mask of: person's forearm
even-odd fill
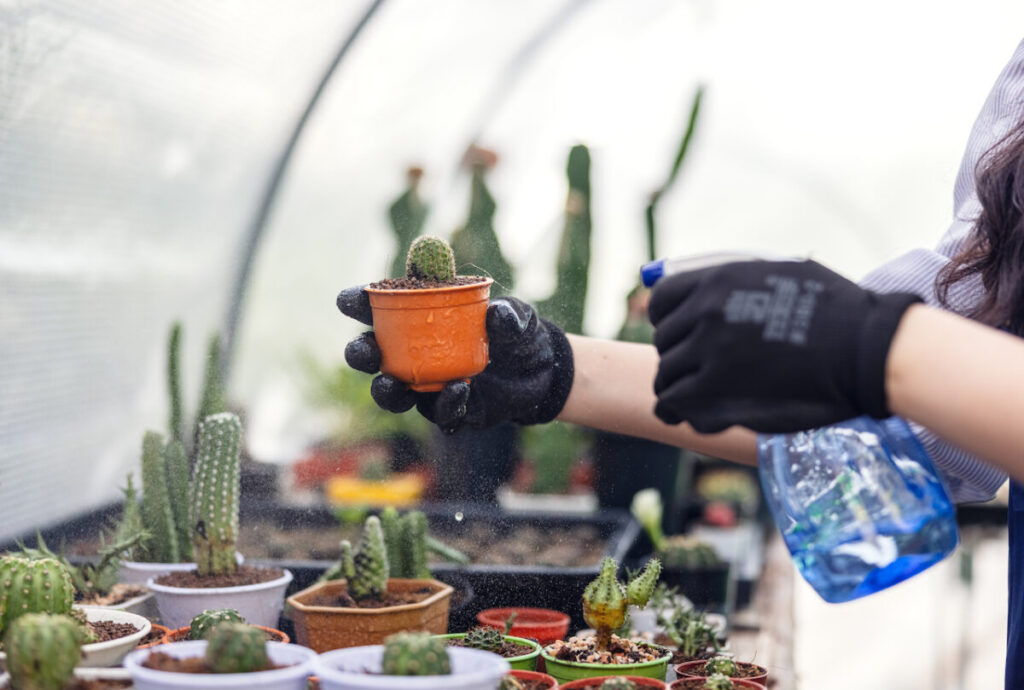
[[[890,408],[893,412],[922,424],[952,443],[1005,470],[1019,481],[1024,481],[1024,341],[949,313],[921,305],[910,308],[901,321],[892,342],[886,364],[886,391]]]
[[[707,435],[698,434],[687,424],[670,426],[658,419],[653,412],[655,401],[653,382],[658,363],[658,355],[654,346],[597,339],[570,335],[569,340],[573,350],[575,377],[570,395],[558,419],[607,431],[637,436],[686,448],[718,457],[748,464],[756,464],[756,436],[748,430],[735,427],[719,434]]]

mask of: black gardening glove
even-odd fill
[[[544,423],[554,419],[564,406],[572,385],[574,371],[572,352],[565,335],[557,326],[538,317],[532,307],[516,298],[506,297],[491,301],[486,312],[486,327],[489,343],[489,362],[485,370],[473,378],[469,385],[463,381],[450,382],[438,393],[417,393],[392,376],[381,374],[371,382],[371,394],[379,406],[391,412],[405,412],[415,405],[423,415],[449,433],[464,424],[477,428],[488,427],[506,420],[524,424]],[[345,352],[346,360],[351,367],[367,373],[378,373],[382,355],[371,330],[348,343]],[[360,285],[342,291],[337,297],[337,306],[342,313],[367,325],[372,325],[372,315],[367,294]]]
[[[910,294],[879,294],[865,290],[814,261],[750,261],[722,265],[665,277],[656,284],[648,307],[660,360],[655,384],[657,417],[673,425],[687,420],[699,432],[714,433],[736,424],[763,432],[788,432],[823,426],[864,414],[879,418],[889,416],[884,387],[885,362],[892,337],[905,310],[921,298]]]

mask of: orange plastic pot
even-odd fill
[[[548,683],[546,690],[558,690],[559,684],[555,678],[545,673],[533,671],[512,669],[507,675],[520,680],[527,680],[537,682]]]
[[[407,383],[414,390],[422,392],[439,392],[447,382],[471,377],[483,371],[488,362],[488,346],[485,323],[490,289],[493,279],[487,278],[477,283],[447,287],[401,290],[366,288],[373,314],[374,333],[382,354],[381,371]]]
[[[153,647],[162,644],[166,641],[166,636],[170,631],[167,627],[156,623],[151,623],[151,633],[160,633],[160,637],[148,643],[139,645],[136,647],[140,649]]]
[[[166,644],[171,643],[185,641],[189,639],[190,628],[188,626],[168,631],[161,642]],[[263,626],[253,625],[257,628],[261,630],[267,635],[269,640],[286,644],[290,643],[290,637],[285,633],[279,630]]]
[[[520,607],[485,609],[477,614],[477,621],[483,625],[503,630],[507,620],[512,613],[516,614],[508,634],[519,637],[534,639],[544,646],[565,638],[568,632],[570,617],[566,614],[552,609]]]

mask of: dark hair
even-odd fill
[[[970,238],[962,251],[940,271],[936,279],[936,290],[941,305],[950,307],[950,290],[956,282],[979,275],[986,294],[966,315],[988,325],[999,327],[1008,326],[1017,334],[1024,333],[1024,120],[1005,137],[980,159],[976,172],[976,190],[982,209],[973,226]]]

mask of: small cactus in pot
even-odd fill
[[[729,676],[719,673],[714,673],[705,680],[704,685],[705,690],[733,690],[735,685]]]
[[[207,640],[215,628],[224,623],[245,623],[244,617],[235,609],[208,609],[194,616],[190,622],[188,640]]]
[[[0,638],[4,635],[11,624],[20,616],[31,613],[67,614],[71,612],[74,594],[72,579],[66,568],[57,560],[52,558],[28,559],[15,556],[7,556],[0,559]]]
[[[427,633],[398,633],[385,639],[380,671],[383,675],[404,676],[431,676],[452,674],[446,641],[442,639],[433,638]]]
[[[240,462],[242,427],[239,418],[234,413],[219,413],[207,417],[200,423],[196,465],[191,488],[190,520],[192,528],[192,547],[199,575],[232,574],[237,571],[236,546],[238,523],[240,476]]]
[[[448,283],[452,281],[456,274],[454,254],[451,248],[446,241],[439,237],[433,236],[420,236],[413,242],[408,251],[406,261],[406,278],[429,282]]]
[[[611,639],[612,632],[623,625],[626,619],[629,605],[635,605],[641,608],[645,607],[655,588],[661,569],[661,565],[658,559],[651,559],[640,573],[624,586],[616,577],[617,564],[614,559],[608,557],[603,560],[598,577],[586,586],[583,596],[584,619],[596,632],[597,650],[606,650]]]
[[[266,638],[260,629],[243,623],[233,622],[222,622],[215,626],[208,636],[208,641],[204,658],[207,665],[213,673],[246,673],[266,670],[270,664],[266,650]]]
[[[503,646],[505,636],[503,632],[495,628],[480,626],[469,630],[464,637],[462,643],[464,647],[474,648],[492,652],[498,652]]]
[[[637,690],[638,686],[634,681],[622,677],[618,678],[611,678],[604,681],[600,686],[600,690]]]
[[[44,613],[29,613],[19,617],[11,624],[4,638],[12,690],[62,690],[68,683],[81,656],[81,645],[85,640],[80,623],[67,615]]]

